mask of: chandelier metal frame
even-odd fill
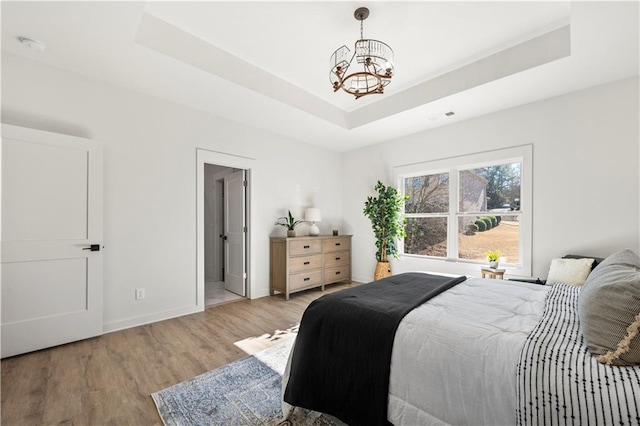
[[[360,7],[354,11],[354,18],[360,21],[360,39],[355,42],[354,53],[349,59],[351,51],[344,45],[331,54],[329,79],[335,92],[341,89],[358,99],[367,95],[384,93],[384,89],[390,82],[394,72],[393,51],[386,43],[376,40],[363,38],[363,21],[370,15],[367,7]],[[362,70],[357,71],[350,74],[347,73],[354,60],[363,66]]]

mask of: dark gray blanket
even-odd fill
[[[429,299],[465,280],[464,276],[454,278],[420,273],[405,273],[321,297],[310,304],[303,316],[292,356],[289,381],[283,399],[291,405],[331,414],[352,426],[361,425],[386,425],[390,366],[394,338],[399,323],[406,314]]]

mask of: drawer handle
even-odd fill
[[[338,271],[334,273],[336,274],[334,275],[338,275],[342,272]]]
[[[340,257],[336,257],[335,259],[336,261],[342,259]]]
[[[310,279],[311,278],[308,277],[304,278],[304,281],[309,281]]]
[[[340,243],[335,243],[335,246],[339,246],[342,244]]]
[[[303,246],[304,249],[307,249],[311,247],[308,245]]]
[[[309,261],[306,261],[302,264],[307,265],[311,264],[310,263]]]

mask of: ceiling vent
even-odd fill
[[[427,119],[432,122],[435,122],[445,118],[451,117],[455,115],[455,112],[451,111],[450,111],[443,113],[439,113],[428,116]]]

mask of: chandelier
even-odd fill
[[[339,88],[353,95],[357,99],[363,96],[373,94],[382,94],[385,86],[389,84],[393,75],[394,68],[393,61],[393,50],[386,44],[378,40],[364,39],[363,34],[363,22],[369,15],[369,10],[365,7],[360,7],[354,11],[354,18],[360,21],[360,39],[356,41],[354,54],[350,56],[350,50],[344,45],[335,51],[330,57],[330,80],[335,93]],[[363,67],[349,74],[349,69],[354,60]]]

